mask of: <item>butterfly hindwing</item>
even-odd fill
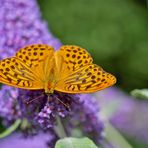
[[[35,74],[30,71],[29,67],[26,66],[23,62],[18,59],[14,57],[10,58],[8,58],[1,61],[0,62],[0,82],[13,86],[15,86],[21,88],[32,89],[37,88],[41,88],[40,83],[38,80],[38,79]]]
[[[57,85],[56,90],[69,93],[86,93],[95,92],[99,90],[101,90],[112,85],[116,82],[116,80],[114,76],[106,72],[100,67],[99,66],[94,64],[90,64],[82,67],[78,69],[69,75],[64,79],[60,81],[59,82]]]

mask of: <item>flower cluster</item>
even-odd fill
[[[5,120],[4,124],[7,125],[8,125],[10,121],[11,124],[11,121],[15,120],[21,117],[22,115],[20,108],[20,106],[18,104],[16,99],[18,95],[18,92],[16,88],[12,88],[8,86],[2,86],[2,89],[3,93],[0,93],[0,100],[1,98],[0,105],[0,116],[4,118],[5,119],[4,122]]]
[[[14,55],[15,51],[19,50],[22,47],[30,44],[41,43],[49,44],[50,45],[57,49],[61,46],[61,44],[58,39],[54,38],[53,36],[48,30],[47,24],[43,21],[41,20],[41,16],[37,5],[36,0],[8,0],[0,0],[0,11],[1,9],[0,18],[0,37],[1,35],[0,44],[0,59],[6,58]]]
[[[41,130],[50,133],[52,132],[52,137],[58,138],[56,134],[53,127],[56,123],[56,116],[59,116],[63,122],[63,126],[69,125],[65,130],[70,134],[72,129],[78,126],[81,126],[84,133],[88,135],[93,135],[94,140],[99,141],[101,136],[100,136],[103,129],[103,125],[98,116],[98,107],[90,95],[73,95],[62,93],[56,92],[48,97],[43,90],[39,90],[33,91],[14,88],[7,86],[2,86],[0,93],[0,116],[4,119],[10,124],[12,122],[17,119],[25,120],[37,131]],[[1,9],[0,18],[1,23],[0,26],[0,36],[1,34],[0,43],[0,59],[8,57],[13,56],[18,49],[26,45],[37,43],[45,43],[50,45],[57,49],[61,46],[61,42],[52,35],[48,30],[46,23],[41,20],[41,16],[37,5],[36,0],[0,0],[0,11]],[[51,141],[49,141],[49,146],[50,145]],[[7,103],[4,102],[7,100]]]
[[[21,106],[21,110],[24,117],[28,119],[28,120],[32,122],[32,118],[34,123],[34,124],[38,124],[41,128],[46,129],[47,129],[54,126],[55,118],[57,115],[63,118],[70,114],[72,110],[72,108],[75,108],[76,103],[75,105],[76,100],[78,103],[79,99],[79,98],[73,95],[71,95],[63,93],[56,92],[53,94],[48,95],[44,93],[45,92],[41,90],[33,91],[28,91],[30,90],[25,91],[20,89],[18,97],[19,106]]]
[[[75,106],[71,115],[69,119],[70,120],[68,124],[70,124],[72,128],[73,127],[81,127],[82,131],[83,129],[84,134],[96,141],[96,143],[99,143],[102,138],[102,132],[104,127],[101,120],[99,118],[99,109],[98,104],[95,98],[88,94],[84,94],[79,96],[79,104],[76,105],[78,106]],[[78,121],[80,122],[77,122]]]

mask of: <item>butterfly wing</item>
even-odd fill
[[[84,49],[77,46],[74,46],[68,45],[66,46],[62,46],[59,51],[56,52],[56,59],[57,63],[59,66],[59,68],[57,68],[57,72],[59,69],[60,78],[57,83],[55,90],[63,92],[72,93],[84,93],[95,92],[99,90],[103,89],[112,85],[116,82],[116,78],[112,75],[104,71],[101,67],[91,62],[93,61],[89,53]]]
[[[70,74],[66,77],[58,82],[58,83],[55,89],[62,92],[75,93],[86,93],[95,92],[103,89],[112,85],[116,82],[116,80],[114,76],[106,72],[100,67],[99,66],[94,64],[90,64],[78,69]]]
[[[65,45],[60,48],[60,50],[56,51],[55,54],[55,66],[56,64],[55,70],[55,74],[56,80],[60,80],[66,77],[78,69],[86,65],[91,64],[93,60],[88,52],[84,49],[78,46],[70,45]],[[59,76],[60,73],[60,78]]]
[[[47,73],[48,74],[52,64],[50,61],[51,60],[52,60],[54,54],[54,50],[53,47],[49,46],[50,45],[40,44],[33,44],[35,45],[26,46],[26,47],[19,50],[20,51],[16,53],[16,57],[25,63],[35,74],[39,79],[42,79],[42,81],[46,81],[47,77]]]
[[[1,82],[8,85],[14,86],[19,88],[30,89],[42,89],[44,88],[43,83],[45,80],[44,76],[45,76],[47,70],[46,66],[45,68],[47,59],[51,59],[53,56],[53,52],[54,52],[52,47],[45,45],[40,44],[36,45],[26,46],[26,47],[19,50],[14,57],[5,59],[1,61],[0,62],[0,82]]]
[[[38,80],[36,76],[25,63],[15,57],[11,57],[13,58],[8,58],[1,61],[0,64],[0,82],[1,82],[8,85],[13,86],[20,88],[31,89],[37,88],[41,88],[41,84]]]

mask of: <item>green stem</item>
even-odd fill
[[[0,138],[3,138],[9,135],[17,129],[21,122],[21,120],[19,119],[15,121],[13,125],[12,125],[4,131],[5,132],[0,133]]]
[[[55,131],[60,138],[64,138],[68,136],[67,135],[65,131],[64,127],[59,116],[58,115],[56,116],[57,126],[55,126],[54,130],[55,128]]]
[[[133,148],[125,139],[109,122],[106,122],[105,132],[106,134],[106,139],[113,147],[114,148]]]

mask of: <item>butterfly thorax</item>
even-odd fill
[[[50,81],[47,85],[46,90],[45,88],[45,93],[50,94],[51,92],[51,95],[54,91],[55,83],[51,82]]]
[[[50,94],[48,93],[53,93],[56,85],[56,80],[55,82],[54,75],[52,74],[50,74],[47,81],[45,81],[44,85],[45,93]]]
[[[53,78],[52,80],[50,80],[45,83],[44,82],[44,87],[45,93],[49,94],[54,92],[55,86],[56,86],[56,82]]]

